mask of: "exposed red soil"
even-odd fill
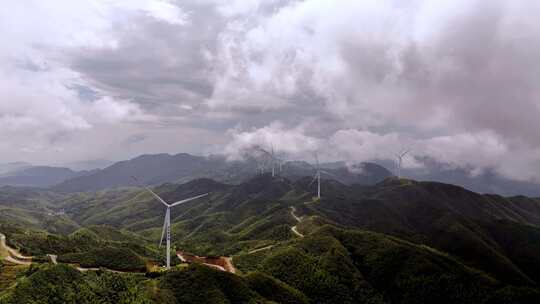
[[[177,251],[177,255],[182,262],[189,263],[194,263],[203,264],[216,269],[232,273],[236,273],[236,270],[232,262],[230,257],[222,257],[224,256],[216,257],[203,257],[180,251]]]

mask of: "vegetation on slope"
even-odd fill
[[[10,292],[0,297],[0,303],[5,304],[16,304],[61,303],[72,304],[98,303],[109,304],[126,303],[141,304],[151,303],[138,283],[136,277],[132,276],[127,276],[105,272],[96,274],[92,273],[87,274],[83,274],[71,267],[63,265],[58,265],[54,266],[48,266],[36,267],[29,269],[26,277],[19,279],[17,286]]]
[[[193,264],[184,271],[172,271],[154,279],[136,279],[130,288],[144,291],[144,299],[160,303],[194,303],[201,298],[218,303],[254,302],[307,303],[540,303],[538,286],[540,265],[540,204],[533,199],[479,195],[454,186],[405,180],[389,180],[373,187],[347,186],[334,181],[323,181],[323,199],[312,201],[313,193],[307,178],[292,182],[282,178],[262,175],[243,184],[231,186],[204,179],[181,185],[166,184],[155,190],[170,201],[210,191],[209,197],[176,207],[172,212],[174,246],[179,249],[201,255],[233,255],[240,277]],[[163,252],[155,244],[161,235],[163,212],[160,204],[144,192],[132,189],[121,189],[93,194],[76,194],[60,202],[74,220],[85,227],[68,234],[54,234],[38,228],[28,229],[12,223],[0,225],[11,245],[30,255],[58,254],[60,262],[78,263],[86,267],[104,267],[122,270],[144,270],[144,259],[163,260]],[[300,223],[290,215],[291,205],[296,208],[295,214],[302,217]],[[290,231],[294,224],[306,237],[299,237]],[[95,284],[92,277],[82,275],[83,284]],[[34,274],[28,273],[20,282],[27,280]],[[51,269],[46,267],[35,272],[46,272]],[[9,294],[20,288],[18,284]]]
[[[85,268],[95,268],[104,267],[110,269],[124,271],[146,271],[146,264],[144,259],[128,248],[123,248],[106,247],[102,248],[97,248],[81,253],[71,253],[58,256],[58,262],[67,263],[76,263]]]
[[[282,245],[278,248],[258,252],[254,255],[246,254],[235,258],[236,266],[243,272],[257,270],[284,282],[308,296],[310,300],[319,303],[487,303],[497,303],[499,296],[521,298],[535,300],[515,303],[533,303],[540,300],[538,289],[529,289],[525,287],[509,287],[483,272],[467,266],[455,258],[432,248],[411,243],[391,236],[359,230],[345,230],[329,226],[325,226],[302,239]]]

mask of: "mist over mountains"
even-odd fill
[[[231,161],[220,155],[206,156],[199,156],[183,153],[173,155],[164,153],[143,155],[129,160],[117,162],[107,166],[108,161],[102,160],[72,164],[74,168],[50,166],[35,166],[29,163],[20,162],[0,165],[0,186],[12,186],[50,188],[60,191],[74,192],[83,191],[92,191],[116,187],[135,186],[131,176],[136,176],[145,183],[152,185],[167,183],[180,183],[199,178],[209,178],[228,183],[238,183],[260,173],[259,160],[247,157],[243,160]],[[431,161],[425,161],[425,168],[402,168],[403,176],[422,181],[434,181],[458,185],[479,193],[490,193],[508,196],[519,195],[540,196],[540,185],[533,182],[517,181],[502,177],[495,172],[487,170],[475,175],[469,169],[444,165]],[[321,166],[335,175],[336,179],[345,184],[353,184],[372,185],[392,175],[395,166],[390,160],[377,163],[369,162],[352,164],[341,161],[322,163]],[[314,174],[313,164],[302,161],[289,161],[282,165],[283,171],[280,175],[293,179]],[[265,168],[267,172],[271,170],[268,163]],[[76,170],[76,168],[92,168],[88,170]]]

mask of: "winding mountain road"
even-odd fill
[[[3,257],[4,260],[13,264],[28,266],[32,264],[32,257],[26,256],[21,255],[18,251],[8,246],[6,242],[6,236],[0,232],[0,257]],[[93,271],[97,271],[101,269],[112,272],[117,273],[125,273],[127,272],[120,271],[104,268],[87,268],[79,267],[75,265],[70,265],[81,272]],[[47,256],[54,265],[58,265],[57,255],[47,254]]]
[[[299,224],[302,220],[302,218],[297,216],[295,213],[296,212],[296,208],[293,206],[291,206],[290,214]],[[297,225],[295,225],[291,227],[291,231],[296,235],[303,238],[305,236],[297,230]]]
[[[58,264],[57,259],[57,255],[49,254],[48,254],[47,255],[53,264],[56,265]]]
[[[255,249],[248,252],[248,254],[253,254],[261,251],[268,250],[274,247],[276,245],[271,245],[264,247]]]
[[[4,259],[4,260],[14,264],[23,265],[27,266],[31,264],[32,262],[32,257],[29,257],[21,255],[18,251],[8,246],[6,242],[6,237],[4,234],[0,233],[0,253]]]

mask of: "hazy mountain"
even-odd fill
[[[8,185],[12,186],[31,187],[48,187],[62,182],[68,179],[93,173],[90,171],[79,171],[81,172],[74,171],[68,168],[43,166],[25,166],[25,167],[15,170],[3,173],[0,177],[0,186]]]
[[[143,183],[152,185],[187,180],[210,175],[214,172],[221,172],[226,164],[225,160],[208,158],[181,153],[182,154],[171,155],[167,154],[143,155],[130,160],[118,162],[110,166],[89,175],[75,178],[64,182],[54,188],[58,190],[71,192],[82,191],[91,191],[109,188],[128,186],[133,186],[137,183],[132,179],[132,175],[138,177]]]
[[[425,181],[434,181],[453,184],[461,186],[473,191],[481,193],[490,193],[508,196],[517,195],[523,195],[535,197],[540,197],[540,184],[534,182],[520,181],[506,178],[495,172],[488,170],[478,173],[473,173],[470,168],[465,168],[445,165],[429,159],[424,159],[421,161],[425,164],[425,168],[415,169],[405,169],[402,175],[410,178]]]
[[[76,177],[61,183],[53,188],[57,190],[69,192],[89,191],[126,186],[137,186],[131,176],[137,176],[144,184],[156,185],[168,182],[184,182],[198,178],[211,178],[218,181],[230,183],[239,183],[248,179],[257,174],[257,162],[254,158],[243,161],[230,162],[220,156],[205,157],[181,153],[174,155],[165,154],[143,155],[133,159],[116,163],[104,169],[96,171],[88,175]],[[334,176],[323,176],[323,178],[335,178],[345,183],[373,184],[390,176],[390,172],[381,166],[371,163],[358,164],[357,168],[351,172],[345,167],[336,166],[326,170],[331,172]],[[313,175],[315,171],[312,166],[304,162],[288,162],[283,165],[282,175],[293,180],[309,175]],[[270,171],[267,166],[266,171]]]
[[[60,167],[66,167],[71,169],[75,171],[83,171],[88,170],[101,169],[109,166],[113,164],[115,162],[110,160],[102,159],[95,159],[97,160],[92,160],[73,162],[57,165]]]
[[[0,174],[4,174],[8,172],[19,170],[25,168],[33,166],[29,163],[23,162],[12,162],[10,163],[0,164]]]

